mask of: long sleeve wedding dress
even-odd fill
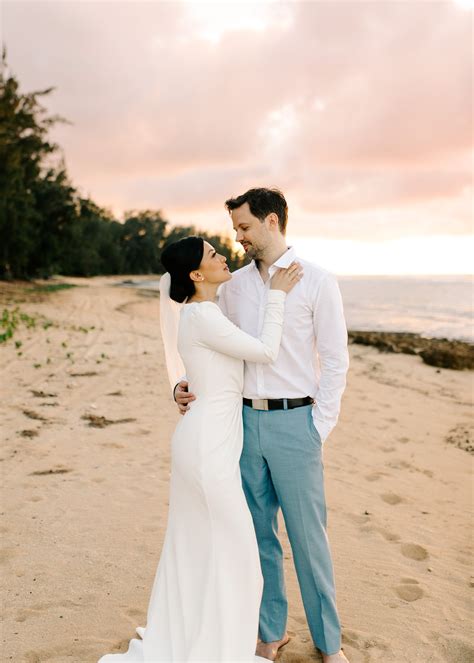
[[[190,390],[196,397],[187,413],[180,419],[171,441],[172,456],[169,507],[167,529],[149,603],[146,628],[136,629],[143,639],[131,639],[127,653],[104,655],[98,663],[249,663],[265,660],[255,656],[259,611],[263,583],[253,522],[243,493],[239,464],[243,441],[242,398],[244,361],[269,363],[275,360],[279,349],[283,320],[285,293],[279,290],[269,290],[260,340],[248,335],[230,322],[214,302],[196,302],[184,305],[181,311],[178,332],[178,348],[185,368]]]

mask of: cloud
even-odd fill
[[[102,205],[118,210],[145,207],[162,208],[171,221],[198,218],[211,225],[221,223],[223,200],[254,185],[280,185],[298,213],[293,226],[302,234],[314,216],[332,217],[325,230],[335,238],[352,232],[356,218],[359,235],[371,237],[375,218],[399,218],[395,231],[401,236],[415,227],[429,234],[431,226],[422,215],[436,209],[436,231],[466,228],[471,180],[472,101],[471,14],[450,2],[354,2],[238,3],[217,5],[179,2],[19,2],[3,2],[4,36],[12,68],[25,90],[57,85],[48,107],[72,120],[73,126],[56,127],[55,136],[64,149],[73,181]]]

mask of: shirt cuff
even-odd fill
[[[314,406],[312,411],[313,421],[315,427],[321,439],[321,442],[324,443],[332,430],[333,426],[325,421],[318,418],[317,413],[317,406]]]
[[[267,301],[270,302],[280,302],[285,301],[286,295],[287,294],[285,291],[276,289],[270,289],[268,292],[268,296]]]

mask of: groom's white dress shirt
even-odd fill
[[[267,365],[249,362],[245,362],[243,397],[254,399],[296,398],[311,395],[315,400],[312,418],[323,443],[337,422],[349,364],[347,344],[347,333],[340,290],[336,278],[321,267],[296,257],[295,249],[291,246],[269,269],[270,277],[280,267],[286,268],[296,259],[301,263],[304,273],[302,279],[286,297],[283,331],[279,354],[275,362]],[[221,309],[230,320],[244,331],[257,338],[261,333],[267,296],[270,286],[270,278],[264,284],[255,262],[235,271],[231,280],[221,285],[219,289],[219,304]]]

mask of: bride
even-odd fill
[[[271,278],[260,340],[243,332],[228,320],[215,302],[218,286],[232,278],[224,256],[218,254],[209,243],[198,237],[192,236],[169,245],[162,253],[162,262],[167,270],[160,283],[160,316],[170,382],[174,386],[184,374],[196,399],[178,423],[171,441],[172,455],[168,520],[166,533],[149,603],[146,628],[136,628],[142,639],[131,639],[127,653],[104,655],[98,663],[134,662],[139,663],[248,663],[267,660],[255,656],[259,612],[263,583],[253,522],[242,489],[239,462],[243,441],[242,413],[243,361],[270,363],[276,359],[279,349],[286,295],[301,278],[300,265],[296,262],[287,269],[281,269]]]

